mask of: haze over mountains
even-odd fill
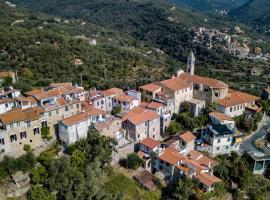
[[[226,10],[228,11],[236,8],[242,5],[248,1],[249,0],[170,0],[174,3],[180,6],[185,6],[202,11],[209,11],[222,10]]]
[[[270,23],[270,0],[249,0],[249,1],[238,8],[237,8],[228,14],[242,21],[250,23],[267,24],[269,25]]]

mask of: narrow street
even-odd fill
[[[242,152],[245,151],[257,151],[257,149],[253,144],[256,139],[257,141],[257,139],[265,136],[267,132],[267,128],[268,130],[270,127],[270,118],[268,117],[266,117],[265,121],[263,123],[262,127],[254,134],[249,138],[242,143],[240,147],[240,148]]]

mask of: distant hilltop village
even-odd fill
[[[261,44],[266,42],[261,39],[252,42],[252,38],[246,37],[244,32],[239,26],[235,26],[233,30],[228,29],[223,32],[216,29],[208,29],[203,27],[195,28],[190,29],[194,31],[193,42],[196,43],[200,43],[206,45],[208,49],[217,48],[221,48],[226,51],[235,56],[242,59],[246,58],[250,60],[257,61],[268,62],[270,59],[270,52],[263,52],[263,49],[256,47],[253,50],[250,46],[251,44],[256,45]]]
[[[5,156],[13,156],[17,157],[25,153],[25,146],[29,145],[34,152],[39,153],[43,151],[55,140],[59,140],[64,147],[86,137],[90,126],[103,135],[114,138],[118,143],[116,147],[117,151],[112,154],[112,164],[117,164],[120,158],[125,158],[129,153],[136,152],[144,161],[144,170],[135,176],[142,186],[150,190],[154,188],[151,179],[153,173],[161,173],[166,181],[170,181],[183,175],[190,178],[196,177],[201,184],[204,191],[212,191],[216,182],[222,182],[220,178],[213,175],[213,169],[218,163],[206,155],[214,156],[222,154],[228,154],[233,151],[239,153],[244,134],[237,129],[233,118],[242,115],[249,119],[261,112],[262,108],[258,105],[259,97],[230,89],[227,84],[219,80],[195,75],[195,56],[191,50],[187,62],[186,72],[180,69],[172,78],[140,86],[137,90],[124,91],[119,88],[112,88],[105,90],[97,90],[93,88],[89,90],[71,83],[52,83],[48,86],[23,93],[11,87],[3,87],[0,92],[0,143],[1,159]],[[167,132],[172,123],[172,116],[183,112],[185,108],[194,117],[208,115],[209,119],[208,124],[201,133],[194,134],[194,130],[180,132],[175,135],[168,137]],[[207,107],[216,104],[216,109],[207,113]],[[13,73],[6,73],[15,81]],[[143,181],[145,176],[151,177],[147,182]],[[151,157],[153,151],[155,156]]]

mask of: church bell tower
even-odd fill
[[[194,75],[195,63],[195,57],[193,51],[191,51],[188,58],[187,63],[187,73],[191,75]]]

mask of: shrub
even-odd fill
[[[31,147],[29,144],[25,144],[23,148],[24,151],[30,151]]]
[[[41,130],[41,134],[43,139],[51,140],[49,139],[51,139],[50,132],[50,128],[48,127],[42,127]]]
[[[126,168],[128,168],[134,170],[141,166],[143,162],[143,160],[135,153],[131,153],[131,155],[130,153],[126,159],[121,159],[119,162],[119,164]]]
[[[114,115],[115,115],[121,112],[121,107],[116,107],[112,109],[111,114]]]

